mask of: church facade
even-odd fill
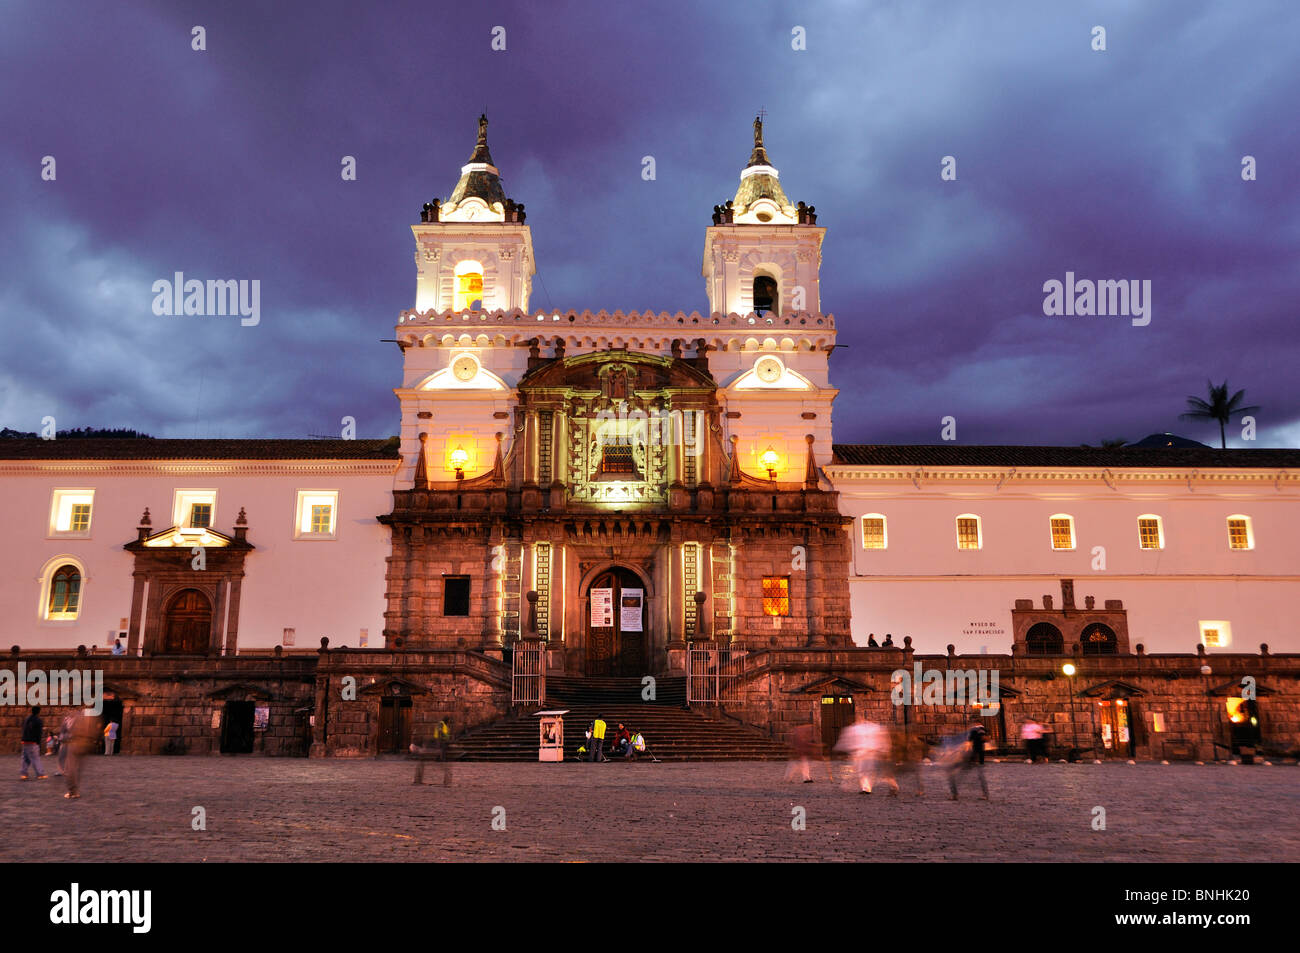
[[[814,207],[788,199],[755,121],[753,145],[733,198],[714,208],[702,250],[707,309],[676,313],[537,310],[530,301],[536,265],[525,207],[504,194],[481,117],[477,143],[448,199],[425,204],[414,232],[415,306],[398,317],[400,434],[393,440],[0,440],[0,506],[8,540],[0,600],[11,650],[4,667],[103,667],[128,751],[229,750],[350,755],[397,751],[445,716],[461,728],[494,722],[544,701],[546,679],[685,678],[690,702],[720,708],[779,739],[811,720],[829,741],[849,713],[959,727],[973,715],[970,704],[937,706],[924,717],[890,697],[898,669],[998,670],[1002,694],[975,704],[1007,743],[1026,716],[1078,730],[1082,724],[1109,754],[1151,757],[1260,743],[1240,730],[1241,677],[1254,679],[1267,709],[1265,736],[1282,750],[1300,743],[1300,639],[1286,620],[1300,592],[1300,451],[835,445],[832,435],[836,318],[821,308],[822,227]],[[0,714],[0,733],[17,729],[12,708]]]

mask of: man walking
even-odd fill
[[[105,755],[113,755],[117,739],[119,724],[115,721],[110,720],[104,730]]]
[[[21,747],[22,757],[20,771],[20,780],[28,780],[32,775],[31,771],[37,779],[43,779],[47,777],[42,771],[40,760],[40,747],[44,730],[43,722],[40,716],[40,705],[33,705],[29,715],[23,722],[21,728]]]

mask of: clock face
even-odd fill
[[[755,372],[759,379],[765,383],[773,383],[781,377],[783,370],[782,366],[779,360],[770,357],[761,359],[755,366]]]
[[[463,382],[467,382],[474,379],[477,375],[479,370],[479,365],[476,359],[469,355],[462,355],[455,360],[452,365],[452,372],[457,379]]]

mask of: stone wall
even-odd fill
[[[813,649],[751,651],[737,690],[740,699],[724,706],[725,712],[788,742],[797,726],[811,723],[821,738],[824,696],[852,696],[854,713],[885,725],[914,726],[924,735],[935,738],[961,733],[982,713],[972,702],[962,705],[932,704],[898,705],[893,702],[891,675],[897,670],[930,672],[997,672],[1001,710],[982,720],[1003,753],[1022,751],[1020,727],[1031,718],[1050,727],[1053,756],[1064,756],[1069,747],[1084,749],[1084,757],[1207,760],[1231,758],[1232,732],[1226,700],[1238,694],[1244,676],[1256,679],[1262,751],[1294,758],[1300,749],[1300,655],[1241,654],[1129,655],[1098,657],[1030,657],[1002,655],[922,656],[905,649]],[[1103,742],[1103,721],[1121,708],[1128,710],[1132,746],[1122,745],[1113,721],[1109,749]],[[1066,661],[1077,667],[1072,679],[1061,672]]]
[[[315,680],[315,710],[317,714],[312,756],[353,757],[371,756],[379,753],[382,699],[410,700],[407,741],[419,744],[431,741],[440,720],[447,719],[453,734],[505,717],[511,710],[510,668],[499,660],[471,650],[322,650]]]
[[[69,653],[11,653],[0,661],[0,680],[17,679],[20,672],[27,674],[30,691],[32,673],[79,672],[102,681],[105,699],[122,702],[119,754],[219,753],[222,715],[227,701],[250,701],[269,708],[268,725],[254,732],[254,753],[273,755],[306,755],[307,710],[311,707],[316,657],[299,655],[244,655],[210,659],[96,655]],[[30,708],[6,697],[0,707],[0,746],[9,751],[17,751],[22,724]],[[82,710],[82,706],[59,706],[46,699],[41,715],[47,732],[56,731],[65,716]]]

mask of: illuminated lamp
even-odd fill
[[[775,481],[776,472],[776,468],[780,460],[779,456],[771,445],[760,455],[760,462],[767,471],[770,480]]]
[[[449,458],[452,465],[455,470],[455,476],[457,480],[464,480],[464,469],[470,457],[463,447],[458,445],[451,453]]]

